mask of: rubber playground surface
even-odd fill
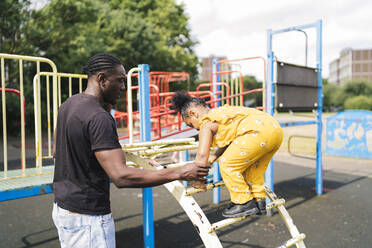
[[[370,188],[372,188],[372,160],[364,160],[337,158],[324,158],[324,181],[325,193],[319,197],[314,193],[315,177],[315,161],[310,159],[301,159],[280,152],[275,158],[275,193],[286,200],[285,206],[289,212],[300,232],[306,233],[305,243],[307,247],[371,247],[372,243],[372,217]],[[51,218],[53,195],[49,194],[30,198],[8,201],[0,203],[0,247],[59,247],[58,236]],[[153,189],[155,230],[155,247],[204,247],[195,229],[182,209],[165,188],[161,186]],[[255,216],[217,231],[223,247],[276,247],[291,237],[278,214],[274,213],[273,217],[267,216],[260,217]],[[142,224],[142,195],[140,189],[117,189],[112,185],[111,203],[115,222],[117,247],[143,247]],[[221,220],[221,211],[227,206],[229,198],[226,189],[222,187],[221,194],[222,203],[218,205],[213,204],[211,192],[194,195],[197,201],[212,223]]]

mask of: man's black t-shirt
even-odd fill
[[[64,209],[83,214],[98,215],[107,214],[111,212],[110,208],[109,179],[107,175],[96,159],[94,152],[98,150],[112,149],[121,147],[118,141],[115,123],[110,114],[101,107],[96,97],[82,93],[73,96],[68,99],[61,105],[58,115],[56,139],[56,148],[55,167],[53,187],[55,198],[55,202]]]

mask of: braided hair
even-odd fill
[[[108,71],[115,69],[116,66],[121,65],[122,65],[121,61],[116,57],[106,53],[99,53],[89,58],[89,59],[87,63],[83,68],[83,73],[88,75],[88,78],[95,74],[99,72]]]
[[[171,101],[172,105],[171,108],[172,110],[176,110],[178,113],[179,111],[182,116],[182,117],[186,117],[188,115],[187,112],[188,108],[192,106],[198,106],[200,105],[204,107],[208,107],[204,99],[196,97],[191,97],[188,93],[180,91],[177,91],[172,97]]]

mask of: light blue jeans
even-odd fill
[[[61,208],[54,202],[52,215],[54,223],[57,228],[60,243],[62,248],[115,248],[115,230],[113,218],[111,213],[106,215],[90,215],[74,213]]]

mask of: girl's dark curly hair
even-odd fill
[[[176,110],[178,113],[179,111],[182,116],[182,117],[186,117],[188,108],[192,106],[198,106],[200,105],[204,107],[208,107],[204,99],[196,97],[191,97],[188,93],[181,91],[177,91],[172,97],[171,101],[172,105],[171,108],[172,110]]]

